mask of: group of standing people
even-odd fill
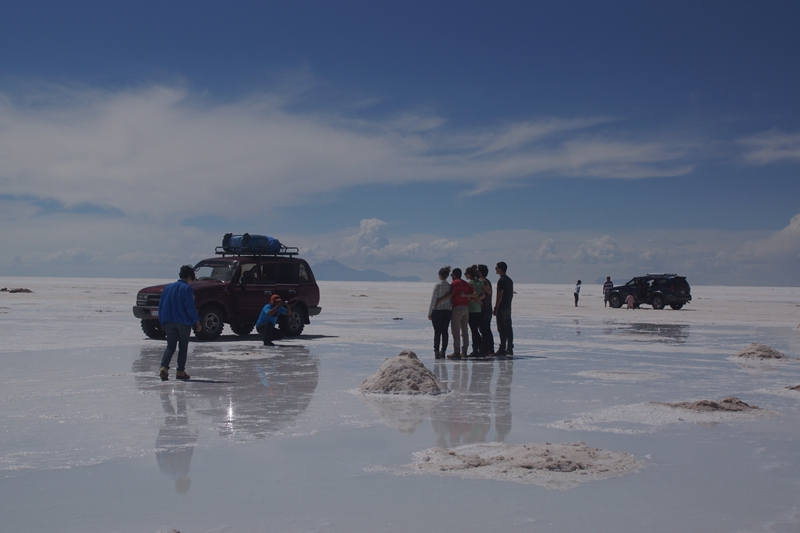
[[[463,281],[461,268],[442,267],[439,271],[439,281],[434,288],[429,308],[428,319],[432,321],[434,332],[434,350],[436,359],[460,359],[470,357],[482,358],[489,356],[513,356],[513,333],[511,317],[511,303],[513,296],[513,281],[506,275],[507,267],[506,262],[498,262],[494,270],[500,277],[497,283],[494,306],[492,302],[493,289],[491,281],[487,279],[489,268],[485,265],[473,265],[465,269],[464,275],[467,279]],[[498,350],[494,350],[494,338],[491,327],[492,316],[496,317],[497,327],[500,343]],[[449,339],[448,328],[453,334],[453,353],[446,355]],[[470,331],[472,338],[472,351],[468,354],[470,343]],[[446,281],[449,276],[452,282]]]

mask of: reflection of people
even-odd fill
[[[173,406],[169,394],[162,392],[161,397],[162,407],[166,414],[164,424],[160,430],[156,442],[156,457],[160,470],[165,474],[172,476],[175,480],[175,488],[178,493],[187,493],[190,487],[191,481],[188,476],[194,448],[198,438],[198,432],[189,428],[184,396],[182,391],[176,393],[177,412]]]
[[[428,314],[428,319],[431,320],[434,330],[434,344],[435,358],[440,359],[445,357],[449,339],[448,330],[450,324],[452,312],[450,299],[439,300],[450,293],[450,285],[446,280],[450,272],[450,266],[445,266],[438,271],[439,282],[434,287]]]
[[[499,373],[495,387],[494,404],[496,439],[497,442],[504,442],[506,436],[510,431],[512,426],[511,399],[511,386],[513,374],[513,361],[508,361],[502,360],[498,362],[499,366]]]
[[[496,290],[497,294],[494,310],[500,341],[500,345],[496,354],[499,356],[513,356],[513,346],[514,348],[511,314],[511,304],[513,296],[513,281],[506,275],[507,265],[505,262],[498,262],[496,266],[496,273],[501,276],[497,283]]]
[[[610,293],[613,287],[613,283],[611,280],[610,276],[607,276],[603,285],[604,305],[605,308],[609,299]]]
[[[166,286],[160,299],[158,313],[160,323],[167,335],[167,346],[163,354],[159,374],[162,381],[167,381],[170,361],[178,345],[178,355],[176,379],[187,380],[191,377],[185,372],[189,338],[193,324],[198,334],[201,330],[201,322],[196,310],[193,288],[188,283],[196,278],[195,277],[193,268],[189,265],[185,265],[180,268],[179,280]]]
[[[574,302],[576,308],[578,305],[580,289],[581,289],[581,280],[578,280],[574,289]]]
[[[262,336],[264,346],[274,346],[272,342],[273,338],[277,340],[283,338],[283,333],[281,330],[275,331],[275,327],[278,319],[278,315],[286,315],[291,314],[291,307],[288,302],[284,303],[279,295],[273,294],[270,299],[270,303],[264,306],[256,324],[256,329]]]

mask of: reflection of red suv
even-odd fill
[[[239,335],[246,335],[251,332],[264,305],[268,304],[271,294],[279,294],[284,301],[297,300],[292,302],[292,315],[279,319],[279,326],[287,336],[298,336],[309,321],[309,317],[317,315],[322,311],[319,305],[320,293],[312,272],[307,262],[297,257],[297,248],[282,248],[282,252],[260,255],[242,255],[229,253],[219,248],[216,250],[219,257],[202,260],[195,267],[196,281],[191,283],[203,329],[196,337],[205,340],[214,339],[222,333],[224,323],[229,323],[233,332]],[[158,304],[166,284],[143,288],[137,295],[137,302],[133,309],[134,316],[141,319],[143,332],[151,338],[166,338],[158,319]]]

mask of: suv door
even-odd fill
[[[261,280],[259,265],[255,263],[244,263],[239,274],[239,279],[234,281],[233,288],[235,307],[235,314],[238,320],[242,322],[255,323],[262,308],[268,303],[271,292],[271,288],[264,285]]]

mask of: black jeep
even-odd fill
[[[634,277],[624,285],[612,287],[608,299],[610,305],[614,308],[620,308],[626,300],[629,295],[633,295],[635,307],[641,304],[649,304],[655,309],[662,309],[667,305],[676,310],[680,309],[692,299],[689,285],[685,278],[674,274],[647,274],[647,275]]]
[[[297,248],[281,246],[279,252],[263,253],[231,253],[229,248],[218,247],[216,251],[219,257],[202,260],[194,267],[196,279],[191,284],[203,330],[196,335],[201,340],[213,340],[221,334],[225,323],[229,324],[233,332],[238,335],[247,335],[252,331],[262,309],[269,301],[272,294],[279,294],[284,301],[291,302],[292,314],[287,317],[280,317],[278,324],[287,336],[299,336],[310,317],[322,312],[319,306],[320,292],[310,267],[307,262],[297,257]],[[148,337],[162,339],[167,337],[158,320],[158,304],[166,284],[143,288],[139,291],[133,313],[135,317],[141,319],[141,328]]]

